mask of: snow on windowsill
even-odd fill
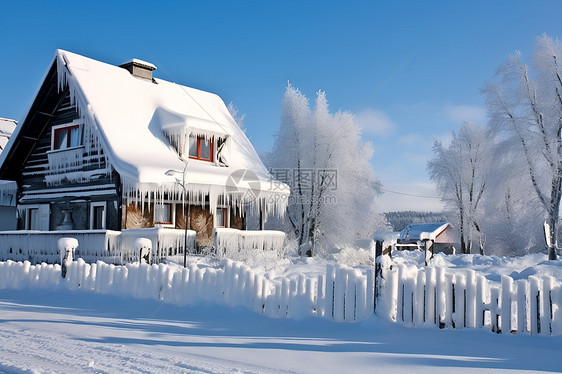
[[[83,149],[86,147],[83,145],[78,145],[80,146],[67,147],[69,148],[56,149],[50,150],[45,153],[50,154],[51,154],[63,152],[68,151],[73,151],[79,149]]]

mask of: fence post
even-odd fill
[[[477,324],[476,320],[477,316],[477,295],[476,288],[477,290],[476,279],[476,274],[474,270],[470,269],[467,270],[466,285],[466,303],[465,307],[466,319],[466,326],[470,328],[475,328]]]
[[[389,256],[387,259],[384,255],[378,255],[375,260],[374,288],[373,306],[375,314],[376,314],[381,302],[380,297],[383,296],[383,291],[384,283],[387,279],[389,272],[392,268],[392,262]],[[386,291],[391,292],[390,289]]]
[[[147,238],[138,238],[133,241],[133,246],[135,250],[139,255],[139,262],[142,263],[151,264],[152,260],[152,241]]]
[[[552,302],[558,306],[557,310],[554,311],[552,327],[553,332],[554,336],[562,333],[562,284],[558,283],[556,287],[553,288],[551,292],[552,296]]]
[[[499,325],[499,315],[500,317],[499,308],[499,289],[495,287],[490,289],[491,298],[490,309],[491,319],[491,323],[492,331],[497,333],[501,332]]]
[[[528,282],[525,278],[517,281],[517,332],[522,333],[527,332],[528,312],[527,313],[528,307],[527,299],[526,295],[528,294],[527,289]]]
[[[376,313],[375,306],[376,308],[375,291],[375,274],[376,262],[373,268],[367,269],[366,274],[367,279],[366,284],[366,304],[367,310],[371,313]]]
[[[397,275],[396,277],[397,281],[396,285],[397,291],[397,296],[396,301],[397,299],[396,308],[397,314],[396,320],[404,322],[404,312],[405,290],[405,284],[403,275],[404,271],[404,265],[397,265]]]
[[[486,296],[486,290],[487,282],[484,276],[477,274],[476,277],[477,282],[476,289],[476,328],[482,328],[485,324],[485,316],[486,304],[485,300]]]
[[[426,267],[425,270],[425,314],[424,319],[426,324],[437,324],[436,311],[436,271],[434,267]]]
[[[445,274],[444,281],[445,279],[445,288],[444,286],[445,294],[445,310],[444,317],[445,315],[444,321],[445,327],[454,326],[453,318],[453,314],[455,310],[455,280],[453,274]]]
[[[445,327],[446,300],[445,299],[445,276],[443,267],[438,267],[436,274],[436,312],[436,322],[441,329]]]
[[[466,276],[463,274],[457,274],[455,277],[455,298],[453,318],[453,322],[456,328],[462,328],[467,326],[466,305],[467,304],[466,299],[467,295],[466,290]]]
[[[336,272],[334,290],[334,319],[337,321],[343,321],[345,317],[345,298],[347,279],[347,273],[341,265],[337,265],[336,268]]]
[[[542,334],[547,335],[552,335],[552,331],[553,311],[552,299],[553,277],[549,276],[542,276],[542,290],[541,307],[542,313],[541,317],[542,325]]]
[[[335,319],[335,309],[334,309],[335,291],[336,268],[332,265],[328,265],[327,268],[326,280],[325,291],[325,306],[324,311],[327,316],[332,319]]]
[[[344,321],[351,321],[355,320],[356,316],[356,297],[357,293],[356,286],[356,279],[354,271],[346,269],[345,273],[346,273],[347,280],[345,289],[344,306]]]
[[[317,291],[316,296],[317,294],[316,301],[317,315],[320,316],[324,316],[325,318],[326,292],[327,294],[326,285],[326,278],[324,275],[320,274],[317,278]]]
[[[414,298],[414,325],[421,325],[424,323],[425,311],[425,276],[426,272],[423,270],[417,270]]]
[[[528,298],[530,302],[530,315],[529,313],[530,321],[530,334],[537,334],[541,332],[540,309],[540,281],[537,277],[533,276],[529,276],[529,293]]]
[[[78,240],[74,238],[63,237],[63,238],[58,239],[57,244],[59,250],[61,265],[61,277],[66,278],[67,268],[72,263],[75,251],[78,246]]]
[[[513,283],[513,279],[505,275],[501,275],[501,322],[500,329],[503,334],[508,334],[512,331],[511,322],[511,317],[512,303],[511,303],[513,291],[512,292]]]

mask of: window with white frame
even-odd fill
[[[29,230],[40,230],[39,209],[37,208],[29,208],[27,210],[26,225],[26,229]]]
[[[215,218],[215,227],[229,227],[229,208],[227,207],[219,207],[216,209]]]
[[[50,212],[50,208],[49,204],[35,204],[33,205],[28,205],[22,206],[17,210],[21,209],[23,224],[25,230],[36,230],[47,231],[49,230]]]
[[[92,202],[90,205],[90,229],[96,230],[101,229],[106,229],[106,201],[103,202]]]
[[[157,225],[173,225],[174,223],[173,205],[168,203],[162,204],[154,204],[154,223]]]
[[[52,150],[58,150],[70,148],[75,147],[82,145],[82,126],[78,122],[74,121],[74,122],[67,124],[53,126],[52,130],[51,147]]]

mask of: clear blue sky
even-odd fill
[[[545,32],[553,36],[562,36],[562,2],[558,1],[403,1],[312,2],[290,1],[277,2],[91,1],[0,1],[0,117],[19,119],[30,102],[57,48],[64,49],[116,65],[134,57],[155,63],[157,77],[219,94],[227,103],[232,101],[246,117],[247,132],[258,151],[269,151],[279,124],[281,98],[288,81],[312,98],[318,89],[326,90],[331,109],[357,112],[359,122],[365,127],[364,139],[373,142],[375,153],[372,161],[375,171],[387,190],[434,196],[435,191],[428,179],[425,168],[434,138],[443,139],[465,119],[483,123],[486,119],[480,89],[509,54],[518,49],[527,57],[532,50],[535,37]],[[408,197],[387,192],[380,200],[382,210],[425,209],[440,208],[439,200]]]

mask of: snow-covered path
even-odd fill
[[[138,300],[83,292],[31,290],[0,290],[0,372],[115,373],[277,373],[292,372],[315,373],[373,373],[528,372],[562,372],[562,337],[506,336],[496,335],[486,330],[469,330],[457,331],[419,328],[411,329],[374,318],[362,323],[336,323],[321,319],[295,320],[271,319],[243,310],[215,306],[179,307],[150,300]]]

